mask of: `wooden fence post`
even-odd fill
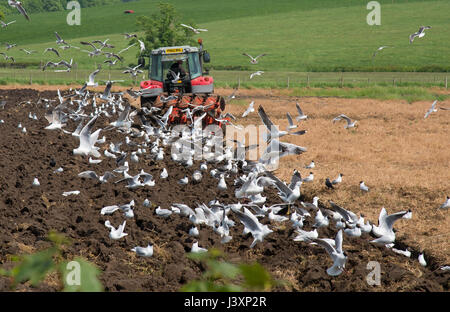
[[[290,82],[290,78],[288,75],[287,80],[287,87],[289,90]]]
[[[445,88],[448,89],[448,78],[446,75],[445,80]]]
[[[310,85],[310,77],[308,72],[307,77],[307,86],[309,89]]]
[[[342,89],[343,88],[344,82],[344,78],[342,74],[341,76],[341,77],[340,81],[341,79],[340,83]]]

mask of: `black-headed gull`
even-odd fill
[[[342,249],[343,235],[342,229],[341,231],[340,229],[336,236],[335,241],[335,247],[332,246],[329,241],[322,239],[317,238],[312,240],[312,241],[325,248],[325,249],[333,260],[333,265],[327,269],[327,274],[331,276],[338,276],[344,271],[345,265],[347,258]]]
[[[297,121],[299,121],[307,119],[307,115],[306,115],[303,113],[301,108],[298,102],[296,103],[296,107],[298,114],[298,116],[296,118]]]
[[[260,76],[265,72],[263,71],[257,71],[251,74],[250,75],[250,79],[251,79],[255,76]]]
[[[28,15],[21,2],[14,0],[8,0],[8,4],[12,7],[15,7],[19,12],[21,14],[29,21],[30,21],[30,17]]]
[[[411,210],[403,211],[389,215],[387,213],[386,209],[383,207],[380,213],[378,222],[378,226],[372,225],[372,233],[378,238],[370,242],[386,245],[395,242],[395,233],[393,230],[393,226],[396,221],[403,218],[411,218]]]
[[[254,239],[250,247],[251,249],[255,246],[257,242],[262,242],[265,236],[273,232],[268,226],[260,223],[256,216],[251,213],[248,209],[244,207],[244,213],[235,208],[231,208],[236,215],[244,226],[244,234],[251,233]]]
[[[438,208],[443,209],[448,209],[450,206],[450,198],[448,195],[446,198],[446,201]]]
[[[91,134],[92,129],[95,123],[98,118],[98,115],[92,118],[83,128],[80,133],[79,139],[80,141],[80,146],[76,149],[73,150],[73,154],[87,156],[91,155],[98,158],[102,155],[98,151],[99,147],[94,146],[97,141],[99,134],[102,129],[97,130]]]
[[[105,226],[110,229],[110,232],[109,237],[114,240],[117,240],[124,237],[128,235],[127,233],[124,233],[124,229],[126,224],[126,221],[123,222],[123,224],[119,225],[120,226],[116,229],[111,225],[109,220],[105,221]]]
[[[333,123],[342,119],[343,119],[348,123],[343,127],[346,129],[352,128],[356,127],[357,120],[352,121],[351,119],[344,114],[341,114],[333,119]]]
[[[268,55],[265,53],[261,54],[255,57],[253,57],[247,53],[243,53],[243,55],[248,57],[250,58],[250,62],[253,64],[258,64],[258,58],[262,57],[263,56]]]
[[[368,192],[369,190],[369,188],[365,185],[364,181],[360,181],[360,185],[358,186],[360,186],[360,190],[365,191],[363,192]]]
[[[209,30],[205,29],[195,28],[194,27],[184,24],[179,24],[182,26],[186,28],[191,30],[192,31],[197,34],[200,34],[200,32],[205,32]]]
[[[254,101],[252,101],[249,105],[249,106],[246,110],[242,115],[243,118],[247,116],[251,113],[255,111],[254,106]]]
[[[198,242],[194,242],[192,247],[191,250],[192,253],[196,253],[207,252],[207,249],[203,248],[198,246]]]
[[[147,247],[140,247],[138,246],[131,249],[131,251],[135,252],[138,256],[147,257],[151,257],[153,254],[153,246],[150,244],[149,243]]]
[[[421,26],[417,32],[410,35],[409,39],[410,45],[413,42],[416,37],[421,38],[425,36],[425,30],[433,28],[430,26]]]
[[[429,109],[425,114],[424,117],[424,119],[428,117],[432,112],[437,112],[438,110],[437,106],[436,108],[437,100],[435,100],[432,105]]]

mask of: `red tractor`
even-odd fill
[[[207,114],[203,119],[203,127],[213,124],[223,127],[223,124],[221,115],[225,108],[225,101],[223,97],[214,94],[214,79],[204,72],[203,64],[210,62],[210,56],[208,52],[203,49],[202,42],[199,38],[200,47],[183,46],[167,47],[152,50],[150,59],[149,74],[149,80],[142,81],[140,85],[141,89],[141,107],[156,107],[161,108],[160,114],[164,114],[170,106],[174,106],[168,121],[168,125],[188,124],[206,112]],[[146,65],[141,59],[140,64]]]

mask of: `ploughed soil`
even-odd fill
[[[68,237],[72,243],[64,248],[63,256],[68,259],[81,256],[96,264],[101,271],[100,279],[106,291],[178,291],[184,284],[201,276],[205,269],[202,265],[185,257],[197,239],[200,247],[224,250],[228,261],[235,263],[259,262],[278,280],[286,281],[273,291],[449,291],[450,273],[439,269],[443,264],[429,257],[427,267],[422,267],[417,260],[418,252],[413,250],[411,258],[399,255],[388,249],[368,243],[373,237],[365,233],[361,238],[344,237],[343,248],[347,254],[346,272],[337,277],[327,276],[326,269],[332,265],[331,259],[323,248],[292,240],[296,235],[289,221],[277,223],[261,218],[274,231],[253,248],[248,248],[253,240],[250,234],[243,236],[243,227],[233,213],[228,216],[237,223],[231,229],[232,241],[221,245],[220,236],[204,225],[198,226],[201,235],[196,239],[187,234],[192,225],[188,218],[173,213],[168,219],[157,216],[154,211],[156,207],[169,209],[172,203],[183,203],[192,207],[216,199],[225,204],[237,203],[234,193],[234,174],[227,178],[228,189],[222,192],[217,189],[218,180],[204,172],[202,183],[183,186],[176,182],[185,176],[192,177],[192,173],[199,168],[199,162],[188,168],[174,163],[166,153],[165,160],[158,162],[142,154],[138,163],[129,162],[131,175],[137,174],[141,169],[153,175],[156,182],[155,186],[129,190],[124,183],[100,183],[90,179],[78,178],[78,173],[90,169],[100,174],[117,168],[115,160],[102,155],[111,142],[123,142],[125,135],[115,130],[102,131],[99,138],[106,135],[106,143],[100,144],[103,162],[96,165],[89,164],[88,158],[73,155],[73,149],[78,147],[79,139],[58,130],[44,130],[48,123],[44,117],[46,110],[43,104],[36,104],[38,97],[56,99],[56,91],[14,90],[0,90],[0,101],[7,101],[4,109],[0,109],[0,117],[4,122],[0,127],[0,267],[8,269],[14,265],[10,256],[30,253],[51,246],[46,237],[50,231],[54,230]],[[129,235],[119,240],[111,240],[104,222],[108,219],[115,228],[126,219],[120,211],[108,216],[101,216],[100,211],[104,206],[125,204],[135,200],[134,218],[127,220],[125,231]],[[24,283],[12,290],[9,278],[0,277],[0,291],[58,291],[62,287],[52,275],[37,287]],[[381,286],[370,286],[366,279],[371,270],[366,267],[370,261],[378,261],[381,266]],[[154,245],[154,255],[149,258],[139,257],[129,249],[137,246],[147,246],[148,242]],[[266,205],[280,203],[277,192],[269,187],[263,194],[267,199]],[[319,229],[319,237],[334,237],[336,233],[334,226]],[[104,129],[116,116],[109,119],[102,115],[94,127]],[[306,218],[303,230],[312,230],[313,218]],[[165,166],[169,174],[169,179],[162,180],[159,175]],[[73,132],[78,124],[70,120],[65,128]],[[81,194],[64,197],[62,192],[79,190]],[[124,143],[121,149],[130,152],[137,149]],[[35,176],[40,180],[40,187],[31,186]],[[147,197],[153,204],[145,208],[143,202]],[[38,120],[28,118],[30,112],[36,113]],[[407,246],[397,241],[397,248],[404,250]],[[19,122],[28,130],[25,134],[18,127]],[[59,166],[65,170],[60,173],[54,172]],[[138,143],[143,138],[130,138]],[[310,202],[312,198],[300,198]],[[136,124],[140,124],[139,119],[135,117]]]

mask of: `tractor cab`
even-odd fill
[[[208,76],[204,73],[203,64],[210,61],[209,53],[202,49],[201,39],[199,41],[200,47],[183,46],[167,47],[163,47],[153,50],[150,57],[149,76],[149,80],[141,82],[142,100],[153,98],[163,93],[171,94],[175,93],[186,94],[209,94],[214,92],[213,83],[213,78]]]

